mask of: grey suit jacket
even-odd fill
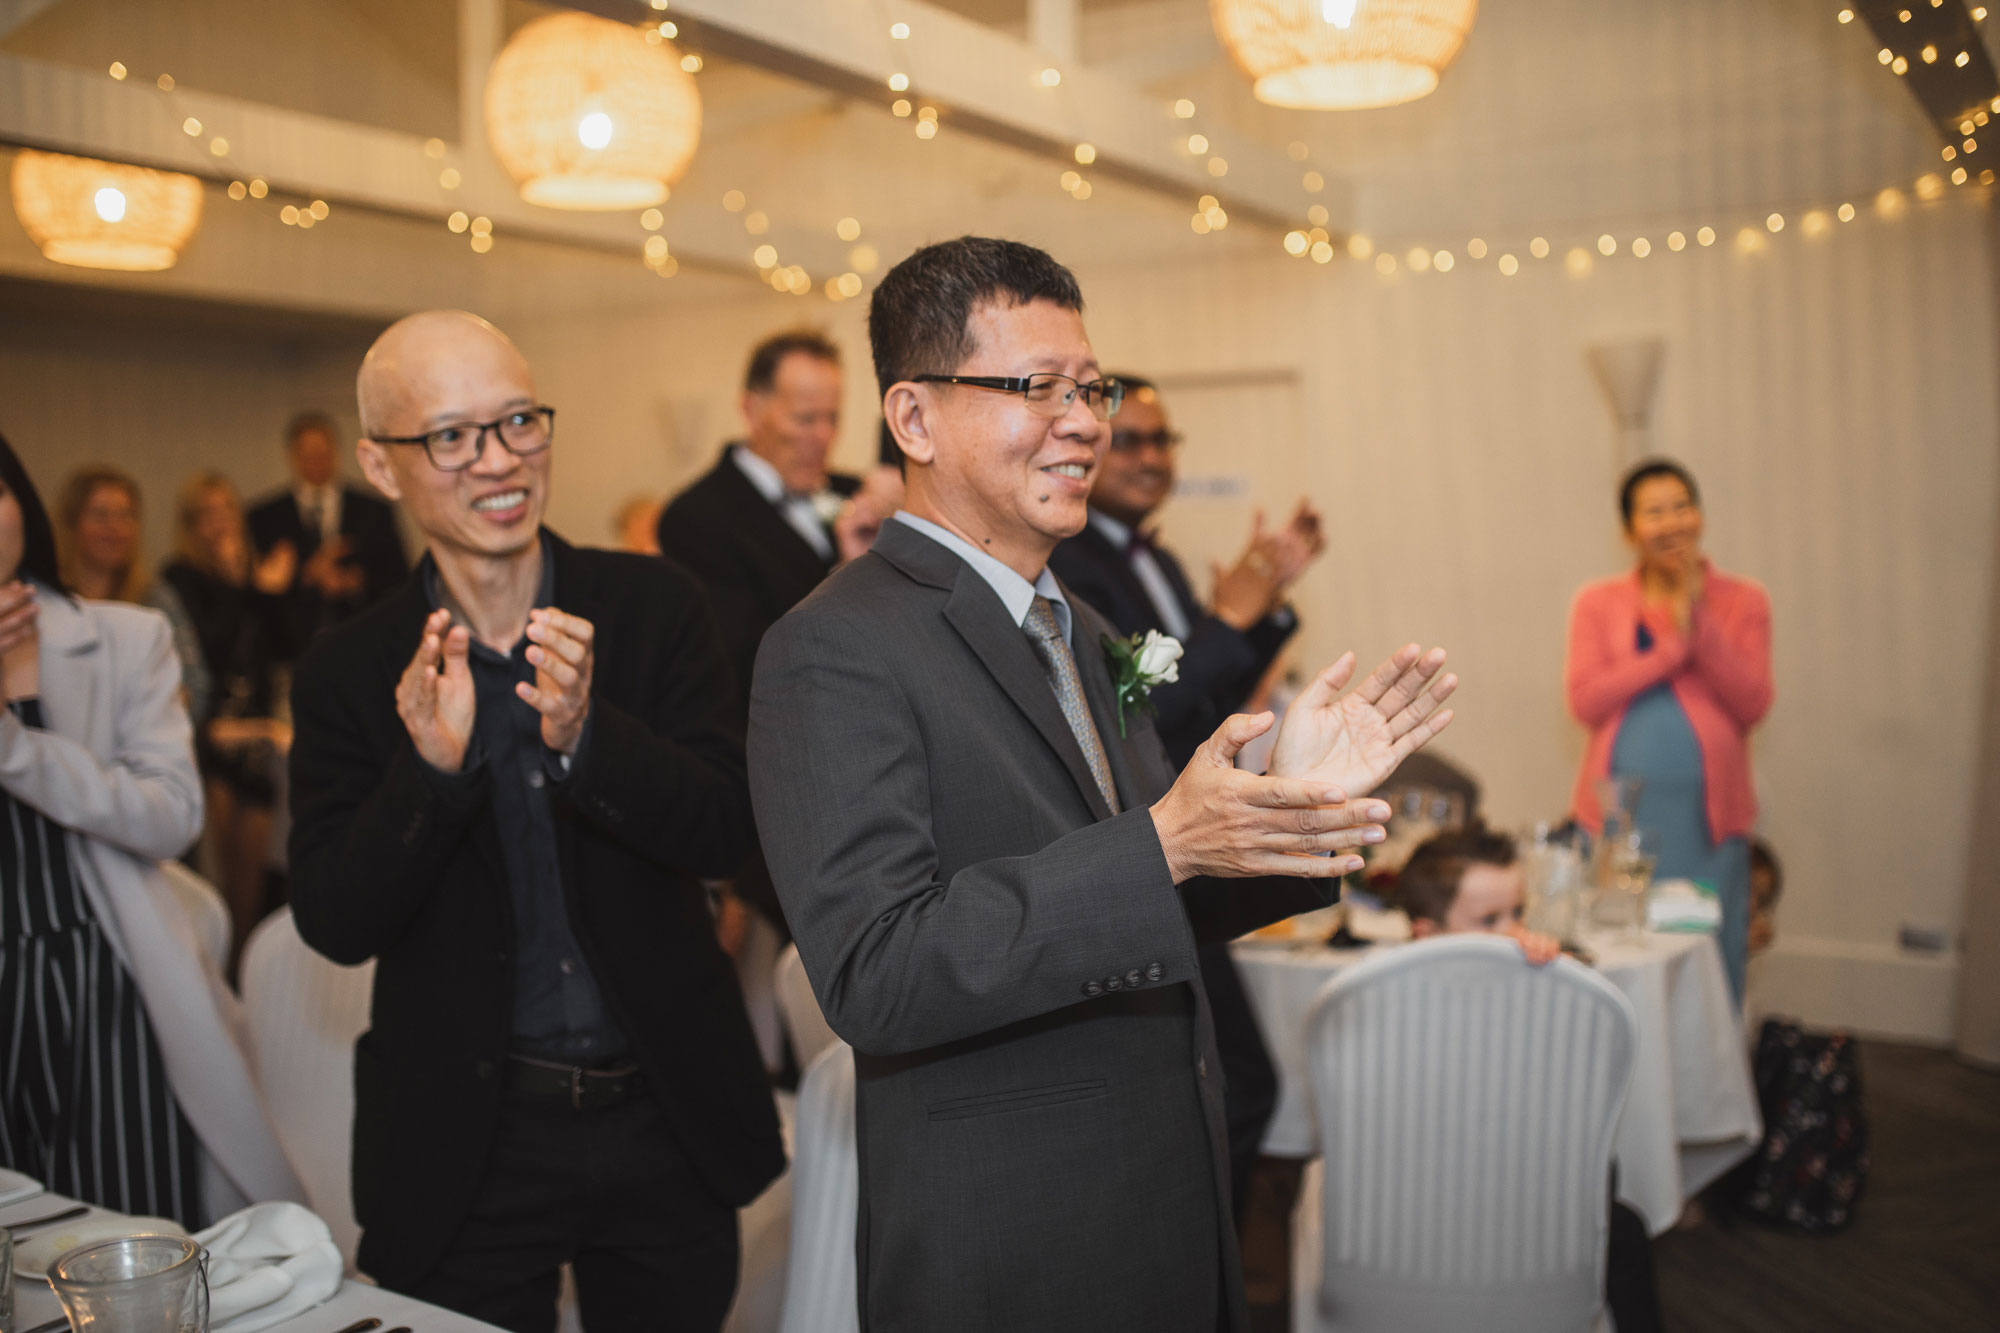
[[[953,553],[911,528],[889,523],[872,553],[846,566],[769,631],[756,662],[748,750],[761,839],[809,977],[833,1029],[856,1049],[861,1200],[857,1242],[863,1329],[870,1333],[1178,1331],[1244,1327],[1243,1291],[1229,1215],[1221,1075],[1194,956],[1197,937],[1229,936],[1326,901],[1313,880],[1172,881],[1148,808],[1176,777],[1147,719],[1133,718],[1123,741],[1100,642],[1110,624],[1073,598],[1075,655],[1126,812],[1113,817],[1096,788],[1032,646],[985,581]]]

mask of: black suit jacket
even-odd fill
[[[1198,938],[1225,938],[1326,901],[1314,880],[1172,881],[1148,808],[1177,776],[1143,714],[1119,737],[1114,689],[1098,641],[1112,626],[1072,597],[1076,664],[1125,812],[1114,816],[1097,789],[1033,646],[981,575],[929,536],[891,520],[871,552],[845,567],[770,631],[758,659],[748,743],[764,844],[814,988],[833,1030],[856,1049],[861,1327],[867,1333],[934,1333],[948,1329],[1091,1333],[1130,1329],[1213,1330],[1218,1303],[1231,1330],[1246,1326],[1236,1242],[1228,1217],[1227,1142],[1218,1061],[1194,954]]]
[[[836,563],[820,555],[745,476],[731,455],[743,445],[727,445],[715,465],[665,506],[656,530],[662,553],[684,565],[704,585],[714,608],[744,706],[738,722],[747,716],[747,699],[758,646],[771,625],[819,585]],[[761,855],[754,853],[734,873],[737,892],[787,934],[782,911]],[[861,483],[856,477],[832,473],[828,486],[839,495],[851,495]]]
[[[1290,614],[1269,616],[1243,633],[1208,612],[1196,597],[1179,561],[1166,549],[1155,548],[1154,556],[1174,591],[1191,628],[1180,663],[1178,681],[1152,690],[1160,736],[1176,765],[1185,764],[1227,716],[1239,710],[1297,627]],[[1104,614],[1124,636],[1162,627],[1152,601],[1125,553],[1092,523],[1058,545],[1049,565],[1061,580]]]
[[[771,625],[812,591],[834,567],[835,561],[822,557],[744,475],[731,456],[740,444],[727,445],[713,467],[672,500],[663,511],[656,530],[662,553],[684,565],[708,589],[732,667],[746,699],[758,646]],[[832,473],[828,485],[836,494],[851,495],[861,483],[857,477]]]
[[[353,1176],[362,1268],[389,1286],[406,1288],[424,1277],[460,1224],[480,1182],[500,1111],[502,1069],[511,1033],[513,917],[491,802],[482,785],[457,793],[418,756],[395,710],[395,686],[415,650],[429,603],[415,575],[382,604],[319,637],[300,663],[293,690],[291,889],[297,927],[310,946],[344,965],[376,959],[371,1026],[357,1044]],[[596,656],[588,736],[555,800],[557,832],[570,921],[590,966],[684,1152],[715,1197],[740,1207],[780,1173],[784,1160],[775,1111],[732,967],[717,945],[699,877],[727,873],[753,838],[734,689],[698,584],[672,563],[648,557],[574,548],[552,537],[555,604],[594,623]]]
[[[350,562],[360,567],[364,588],[357,597],[330,601],[302,582],[296,582],[290,594],[296,642],[303,644],[319,631],[348,618],[386,597],[409,573],[410,564],[395,522],[394,508],[379,497],[352,486],[342,486],[339,532],[348,542]],[[285,489],[254,505],[246,516],[253,543],[261,555],[283,540],[294,545],[301,566],[317,552],[321,539],[318,529],[306,527],[293,492]]]

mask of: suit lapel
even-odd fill
[[[961,564],[962,571],[946,602],[944,616],[1042,738],[1059,756],[1097,819],[1108,818],[1111,814],[1058,702],[1040,658],[1022,628],[1012,624],[996,594],[973,569]]]
[[[97,685],[106,672],[104,642],[91,615],[67,597],[37,584],[37,624],[40,641],[40,676],[38,689],[49,731],[89,737],[89,748],[100,757],[110,754],[110,711],[98,708]]]
[[[1179,560],[1164,548],[1155,547],[1153,551],[1155,561],[1166,577],[1180,604],[1180,608],[1190,626],[1199,625],[1205,610],[1195,599],[1191,585]]]
[[[776,506],[766,499],[736,464],[731,446],[717,465],[718,483],[731,498],[738,512],[751,531],[750,549],[766,553],[782,566],[798,593],[789,600],[795,602],[826,576],[831,566],[786,519]]]
[[[1119,712],[1113,684],[1102,648],[1102,638],[1117,631],[1093,609],[1063,588],[1073,610],[1073,648],[1089,706],[1107,752],[1120,802],[1126,808],[1152,799],[1141,776],[1136,749],[1142,733],[1137,715],[1128,720],[1127,735],[1120,735]]]

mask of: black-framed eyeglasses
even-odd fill
[[[467,469],[484,454],[486,434],[492,431],[506,450],[520,458],[544,451],[552,443],[555,408],[546,406],[518,409],[492,421],[451,423],[418,435],[399,437],[370,436],[376,443],[422,446],[432,465],[440,471],[451,472]]]
[[[1183,442],[1184,436],[1180,433],[1164,428],[1148,432],[1126,429],[1113,431],[1110,440],[1110,448],[1114,451],[1125,453],[1135,453],[1149,446],[1171,452]]]
[[[1125,386],[1116,379],[1102,378],[1086,381],[1053,372],[1043,372],[1024,377],[1004,377],[921,374],[913,377],[914,382],[941,383],[982,388],[1021,395],[1031,412],[1050,419],[1062,417],[1080,395],[1097,420],[1108,420],[1114,416],[1122,402]]]

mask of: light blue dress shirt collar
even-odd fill
[[[1064,640],[1072,640],[1071,612],[1057,580],[1045,565],[1032,583],[1004,563],[942,526],[903,510],[898,510],[892,518],[933,539],[961,558],[989,584],[1017,625],[1023,625],[1037,595],[1050,601]]]

